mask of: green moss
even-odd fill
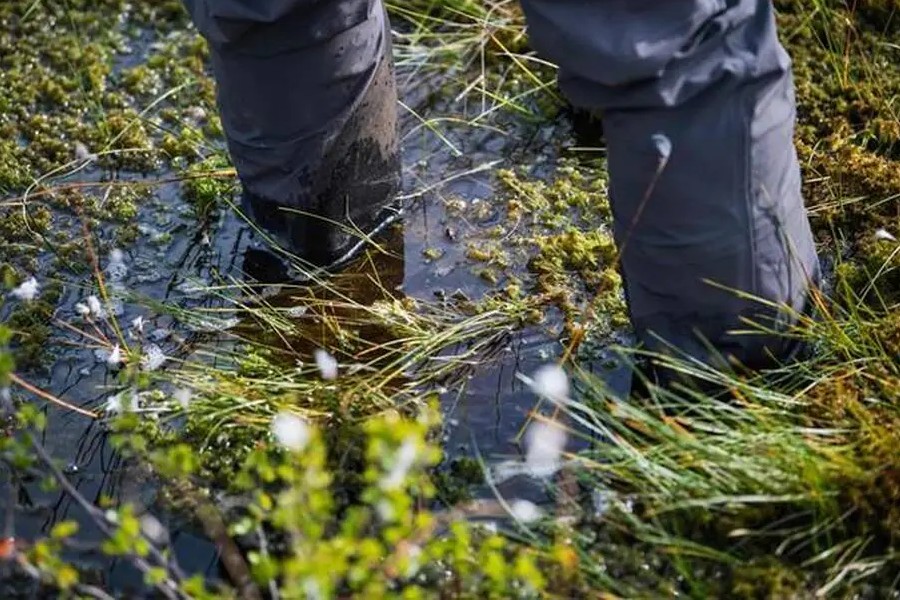
[[[17,368],[23,369],[38,368],[46,358],[49,347],[47,343],[52,332],[50,325],[51,319],[62,292],[62,286],[57,282],[49,282],[44,285],[38,298],[29,302],[20,302],[16,304],[7,321],[7,325],[13,330],[14,334],[12,345],[16,359]]]
[[[162,87],[162,82],[158,71],[153,70],[150,66],[146,65],[140,65],[124,71],[121,76],[121,85],[124,90],[134,95],[141,96],[150,96],[160,94]]]
[[[203,138],[199,131],[186,127],[181,129],[180,133],[177,135],[170,133],[165,134],[161,141],[160,147],[170,160],[172,159],[183,158],[191,160],[197,159],[203,142]]]
[[[445,251],[439,248],[429,247],[422,250],[422,254],[427,260],[432,261],[440,259],[444,255]]]
[[[129,223],[133,221],[138,213],[139,204],[146,201],[151,195],[150,190],[146,186],[134,185],[128,185],[126,186],[117,186],[113,187],[104,202],[102,216],[123,223]]]
[[[773,557],[758,560],[732,569],[729,597],[738,600],[776,600],[788,598],[799,598],[807,596],[809,587],[802,576]]]
[[[543,302],[545,311],[562,311],[568,331],[588,330],[601,335],[628,327],[629,323],[623,302],[622,283],[617,271],[615,246],[608,230],[611,214],[606,192],[606,176],[602,167],[563,160],[550,179],[542,180],[521,172],[499,170],[496,197],[492,202],[476,201],[468,202],[453,198],[445,199],[446,214],[462,223],[449,227],[453,231],[468,231],[464,253],[476,275],[493,285],[506,281],[504,289],[496,292],[512,300],[528,296]],[[543,320],[543,315],[535,314],[529,319],[535,323]],[[491,223],[473,230],[472,224]],[[501,215],[497,224],[497,206],[501,207]],[[493,306],[490,298],[480,304]]]
[[[185,197],[192,203],[199,218],[205,219],[227,198],[231,198],[235,190],[235,183],[228,158],[223,155],[213,155],[189,167],[185,173],[185,178],[182,185]]]
[[[491,285],[495,285],[500,281],[500,277],[496,271],[492,269],[488,268],[482,268],[475,271],[479,278]]]
[[[809,3],[798,0],[779,0],[778,4],[781,33],[794,62],[798,102],[797,144],[806,180],[804,191],[808,203],[813,209],[813,223],[820,236],[826,240],[836,229],[852,243],[851,254],[858,258],[862,269],[868,273],[878,258],[878,249],[871,245],[871,234],[879,227],[893,223],[896,219],[895,202],[885,201],[900,194],[900,123],[895,100],[900,94],[900,55],[894,46],[886,41],[900,37],[900,21],[895,0],[878,0],[863,2],[824,1],[816,11],[810,11]]]
[[[456,507],[462,502],[472,500],[472,487],[484,482],[484,473],[482,464],[477,460],[466,457],[460,457],[449,461],[434,473],[434,483],[437,489],[436,497],[444,504],[449,507]]]
[[[474,243],[470,243],[466,253],[466,257],[471,260],[478,262],[487,262],[491,260],[494,255],[493,253],[486,250]]]

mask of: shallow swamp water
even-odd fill
[[[189,190],[182,168],[190,163],[177,156],[179,140],[201,149],[191,159],[223,156],[207,82],[183,102],[171,101],[162,85],[173,75],[160,56],[177,63],[192,61],[193,34],[166,33],[164,15],[122,15],[109,49],[109,83],[128,89],[124,97],[145,136],[127,141],[170,156],[146,161],[139,150],[134,161],[91,156],[92,148],[76,137],[82,125],[46,134],[71,161],[34,187],[7,194],[10,214],[22,209],[26,224],[37,209],[52,222],[34,238],[47,240],[46,246],[6,264],[29,269],[40,282],[53,282],[54,297],[44,312],[23,321],[43,320],[46,328],[25,341],[31,360],[21,376],[40,389],[102,416],[117,385],[106,336],[78,320],[78,311],[97,290],[94,259],[114,297],[103,308],[113,314],[135,344],[163,371],[200,356],[216,365],[262,332],[235,307],[235,298],[243,298],[243,255],[252,237],[251,228],[227,206],[238,196],[232,175],[209,179],[218,206],[198,209],[197,190]],[[499,201],[498,169],[509,169],[534,179],[552,181],[561,156],[576,170],[580,155],[592,171],[603,162],[600,148],[578,149],[566,114],[542,123],[503,115],[482,126],[451,122],[432,124],[430,115],[473,113],[468,98],[449,98],[444,90],[449,74],[432,76],[424,87],[416,68],[400,63],[398,73],[403,104],[404,214],[373,250],[330,283],[362,305],[389,295],[426,302],[473,303],[529,276],[527,262],[536,252],[531,243],[508,255],[500,250],[512,237],[529,235],[527,219],[514,223],[505,201]],[[536,399],[515,373],[529,373],[562,354],[563,311],[552,307],[539,323],[510,330],[479,360],[469,364],[439,390],[444,423],[441,439],[449,457],[499,463],[520,452],[518,436]],[[90,501],[129,501],[152,512],[166,512],[156,504],[157,487],[112,450],[104,422],[48,403],[44,445],[61,464],[74,486]],[[46,535],[58,522],[74,518],[81,526],[73,559],[107,589],[140,590],[140,576],[130,565],[103,556],[95,547],[101,535],[68,493],[44,490],[39,479],[12,484],[1,500],[9,534],[25,541]],[[219,574],[218,555],[202,532],[175,514],[166,523],[179,562],[188,573]],[[515,477],[499,484],[500,492],[546,499],[542,488]],[[628,389],[628,371],[598,365],[617,389]],[[22,147],[35,146],[37,137],[25,130],[19,133]],[[290,297],[289,291],[266,287],[265,298]],[[476,483],[474,497],[492,498],[494,491]],[[92,203],[93,219],[73,201]],[[87,262],[69,269],[70,257]],[[7,594],[28,593],[14,584]],[[73,242],[87,253],[60,246]],[[330,348],[325,334],[317,345]],[[17,308],[7,304],[5,318]],[[186,315],[209,314],[208,320]],[[76,34],[72,43],[87,43]]]

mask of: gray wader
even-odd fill
[[[749,320],[780,331],[807,309],[807,291],[818,276],[817,258],[800,191],[800,174],[792,139],[795,111],[790,60],[776,37],[772,0],[522,0],[534,48],[559,66],[560,85],[573,104],[601,114],[607,144],[614,223],[633,325],[643,345],[653,351],[679,351],[710,364],[732,359],[750,368],[763,367],[790,356],[791,344],[778,335],[737,335]],[[323,239],[323,257],[344,240],[333,228],[320,230],[319,220],[277,210],[286,206],[336,220],[363,216],[384,205],[396,186],[398,170],[395,101],[384,13],[379,0],[185,0],[198,27],[210,42],[222,116],[232,156],[247,193],[250,216],[289,247],[308,247],[308,239]]]
[[[218,104],[231,156],[244,187],[242,208],[249,218],[295,256],[317,266],[334,266],[392,213],[391,206],[400,182],[399,142],[397,132],[397,100],[387,19],[380,0],[184,0],[193,19],[210,46],[212,67],[218,86]]]

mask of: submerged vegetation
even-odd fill
[[[808,342],[811,356],[796,364],[749,377],[713,371],[689,361],[666,358],[674,368],[721,391],[712,395],[682,387],[626,398],[609,387],[605,373],[617,364],[643,359],[639,351],[609,345],[627,337],[627,322],[611,236],[602,141],[573,142],[568,109],[554,88],[554,69],[529,52],[522,14],[512,0],[419,0],[391,3],[400,85],[407,85],[405,143],[427,138],[416,158],[426,171],[432,156],[452,156],[463,174],[487,174],[489,194],[456,191],[447,172],[417,183],[407,196],[437,205],[446,243],[426,245],[418,258],[436,270],[466,269],[476,289],[405,295],[398,254],[389,242],[377,243],[345,273],[276,288],[253,286],[218,273],[197,291],[191,282],[168,283],[162,301],[123,288],[124,274],[135,266],[128,248],[151,247],[151,258],[190,234],[207,246],[235,198],[236,182],[222,145],[205,47],[176,2],[147,3],[13,0],[0,4],[0,133],[0,256],[5,294],[0,359],[5,436],[0,442],[5,503],[0,562],[11,596],[42,588],[78,597],[105,597],[121,592],[77,555],[87,544],[137,569],[128,591],[171,597],[728,597],[732,598],[895,597],[900,589],[900,121],[900,4],[895,0],[777,0],[782,37],[794,59],[799,107],[797,137],[808,205],[827,272],[814,319],[803,319],[791,334]],[[510,341],[533,330],[558,343],[560,366],[520,375],[535,403],[520,431],[525,457],[498,463],[447,448],[442,403],[463,396],[467,379],[500,363]],[[100,421],[118,457],[145,489],[133,499],[94,496],[71,482],[74,471],[50,451],[52,420],[61,416]],[[57,340],[95,352],[104,375],[100,400],[35,387],[28,377],[54,368]],[[39,480],[81,508],[79,518],[58,520],[33,536],[16,532],[16,495]],[[196,531],[216,545],[221,570],[204,576],[179,565],[174,528]],[[511,477],[536,480],[548,500],[540,505],[499,492]],[[471,137],[479,150],[500,138],[508,162],[479,164],[460,151]]]

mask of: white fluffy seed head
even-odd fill
[[[160,368],[165,362],[167,358],[161,348],[155,344],[148,344],[142,348],[141,366],[144,371],[154,371]]]
[[[529,428],[526,434],[526,463],[529,469],[535,472],[550,474],[558,470],[561,460],[561,456],[566,444],[567,434],[564,428],[559,423],[535,422]]]
[[[529,523],[539,520],[543,515],[543,513],[539,507],[530,501],[521,499],[517,499],[510,503],[510,510],[513,517],[524,523]]]
[[[657,132],[650,137],[661,159],[666,161],[671,156],[673,144],[670,138],[665,134],[661,132]]]
[[[174,399],[176,400],[183,409],[187,409],[190,404],[193,395],[192,391],[188,388],[180,388],[175,390],[173,394]]]
[[[151,541],[156,544],[162,544],[168,537],[168,532],[161,522],[154,516],[148,513],[142,516],[140,522],[141,532]]]
[[[29,302],[35,299],[39,294],[40,286],[34,277],[30,277],[10,292],[12,296],[22,301]]]
[[[314,354],[314,358],[322,379],[330,381],[336,379],[338,375],[338,362],[332,355],[325,350],[320,348],[315,350]]]
[[[879,228],[881,229],[876,230],[874,235],[877,240],[880,240],[896,242],[897,238],[892,234],[884,228]]]
[[[92,295],[86,298],[86,303],[89,310],[90,315],[95,318],[104,318],[105,312],[100,301],[96,295]]]
[[[115,394],[108,397],[104,405],[104,409],[107,414],[120,414],[123,410],[123,402],[121,393],[119,394]]]
[[[80,303],[76,303],[74,309],[77,314],[82,317],[87,317],[91,315],[91,311],[87,304],[79,302]]]
[[[570,389],[568,376],[563,368],[556,364],[547,364],[537,369],[532,376],[532,388],[535,393],[557,404],[563,404],[567,402]]]
[[[410,470],[416,462],[419,452],[419,448],[416,439],[410,438],[403,441],[403,442],[398,450],[392,467],[379,482],[380,487],[386,491],[392,491],[400,488],[404,482]]]
[[[121,349],[119,345],[115,344],[111,350],[106,360],[107,364],[111,367],[116,367],[120,365],[123,361],[123,357]]]
[[[272,433],[278,443],[283,447],[292,451],[300,451],[305,447],[311,436],[310,428],[306,421],[300,417],[292,413],[286,412],[280,412],[273,420],[271,426]]]

